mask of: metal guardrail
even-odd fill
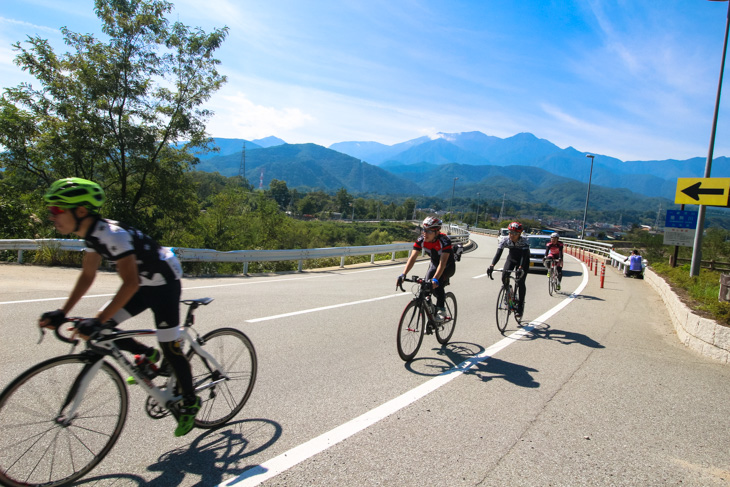
[[[340,267],[344,267],[346,257],[371,255],[370,263],[374,263],[375,255],[391,253],[391,261],[394,261],[396,252],[409,251],[413,248],[413,243],[399,243],[397,244],[306,249],[217,251],[212,249],[194,249],[178,247],[172,247],[179,259],[184,262],[237,262],[243,264],[243,273],[247,275],[249,262],[298,261],[298,270],[302,272],[304,260],[340,257]],[[64,251],[83,251],[86,247],[84,241],[79,239],[0,239],[0,250],[18,251],[18,262],[23,263],[23,250],[37,251],[45,247],[52,247]],[[446,232],[451,236],[453,242],[462,243],[467,243],[469,239],[469,232],[456,225],[445,225]]]

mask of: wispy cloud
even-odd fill
[[[33,24],[28,22],[2,17],[0,17],[0,25],[4,24],[27,28],[29,28],[34,31],[39,31],[57,34],[61,33],[59,29],[40,25]]]

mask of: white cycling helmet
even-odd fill
[[[551,238],[559,238],[559,234],[556,232],[555,232],[550,235]]]
[[[441,228],[442,226],[442,220],[436,217],[430,216],[426,218],[425,218],[422,223],[422,228],[425,230],[430,229]]]

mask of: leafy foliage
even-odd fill
[[[187,151],[188,147],[205,147],[209,140],[205,133],[205,121],[211,114],[200,106],[226,81],[216,70],[219,61],[212,56],[226,38],[227,28],[219,29],[209,34],[166,19],[173,5],[165,0],[95,0],[95,11],[109,40],[102,42],[90,34],[77,34],[66,28],[61,29],[70,53],[57,55],[46,39],[31,36],[25,44],[17,43],[12,46],[18,53],[14,63],[38,79],[40,89],[29,83],[6,89],[0,103],[0,143],[8,149],[0,155],[0,167],[7,169],[8,179],[19,191],[30,192],[46,187],[58,178],[73,176],[94,180],[103,186],[108,196],[106,211],[113,217],[149,229],[168,226],[191,219],[198,208],[185,203],[192,195],[192,187],[185,173],[197,160]],[[174,145],[181,140],[188,141],[181,148]]]

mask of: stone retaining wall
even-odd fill
[[[719,325],[713,320],[703,318],[693,313],[679,298],[663,278],[648,268],[645,271],[645,279],[658,293],[662,297],[680,341],[690,348],[706,356],[724,363],[730,363],[730,328]]]

